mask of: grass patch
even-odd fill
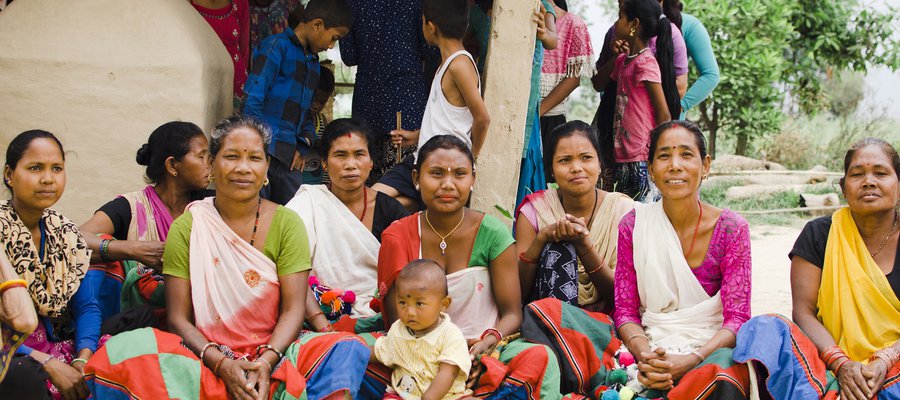
[[[721,181],[701,187],[700,196],[703,201],[721,208],[728,208],[734,211],[746,211],[767,210],[799,207],[800,197],[798,193],[791,191],[776,192],[770,196],[762,196],[739,199],[727,199],[725,194],[729,187],[740,185],[740,181]],[[808,212],[793,212],[785,213],[754,215],[744,215],[745,219],[752,225],[762,224],[782,226],[791,226],[800,225],[813,218]],[[816,194],[836,193],[830,186],[814,187],[808,192]]]

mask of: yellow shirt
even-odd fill
[[[385,365],[394,369],[392,376],[392,388],[404,399],[420,399],[435,377],[442,362],[458,366],[459,372],[450,389],[443,399],[448,400],[471,394],[464,386],[471,367],[471,362],[466,341],[460,329],[452,323],[448,315],[442,313],[444,320],[433,330],[422,337],[416,338],[399,319],[392,325],[386,336],[377,339],[374,348],[376,358]]]

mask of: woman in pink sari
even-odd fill
[[[267,183],[266,174],[269,162],[265,149],[271,135],[267,127],[253,120],[235,116],[223,120],[213,132],[210,147],[212,158],[212,179],[217,185],[217,196],[194,202],[172,225],[166,243],[163,272],[166,278],[166,301],[169,327],[174,334],[146,328],[127,332],[113,337],[96,355],[85,371],[89,386],[97,399],[153,398],[214,399],[229,397],[237,399],[283,399],[312,398],[321,399],[355,397],[369,357],[369,350],[359,338],[345,333],[305,333],[299,336],[303,320],[310,258],[304,223],[294,212],[259,197],[259,190]]]

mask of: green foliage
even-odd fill
[[[784,191],[775,193],[769,196],[760,196],[749,198],[730,200],[725,197],[727,189],[740,184],[740,180],[725,180],[704,185],[700,191],[701,200],[719,207],[728,208],[737,212],[795,208],[799,206],[800,198],[798,193],[791,191]],[[807,212],[795,212],[791,213],[755,214],[744,215],[745,219],[752,225],[762,224],[771,225],[799,225],[813,217]],[[810,189],[809,193],[819,194],[836,193],[836,188],[830,187]]]

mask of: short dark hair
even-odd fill
[[[423,0],[422,3],[423,16],[425,21],[433,23],[437,28],[441,36],[453,39],[462,39],[466,32],[468,25],[469,7],[468,0]]]
[[[252,117],[233,115],[219,121],[213,131],[210,138],[210,152],[211,158],[215,158],[221,149],[225,139],[232,131],[241,128],[247,128],[255,131],[263,140],[263,147],[268,159],[269,154],[266,148],[272,139],[271,131],[268,125]]]
[[[350,118],[336,119],[329,123],[323,130],[321,138],[317,142],[317,149],[323,160],[326,159],[335,140],[345,135],[355,134],[365,140],[370,157],[374,157],[374,151],[373,147],[374,141],[371,137],[371,133],[368,125],[363,122]]]
[[[143,144],[136,154],[136,161],[139,165],[146,166],[145,179],[148,183],[157,184],[165,177],[165,163],[169,156],[179,161],[190,151],[190,142],[195,138],[204,134],[201,128],[191,122],[172,121],[164,124],[155,129],[150,135],[147,143]]]
[[[10,170],[14,170],[32,142],[37,139],[49,139],[55,142],[63,156],[65,162],[65,153],[62,145],[58,138],[50,132],[43,130],[28,130],[17,135],[10,143],[6,152],[6,165]],[[4,180],[4,185],[12,192],[12,187]]]
[[[869,137],[856,141],[846,153],[844,159],[844,176],[848,172],[851,162],[857,151],[866,147],[873,146],[878,147],[891,160],[891,164],[897,177],[900,178],[900,156],[895,148],[888,142],[881,138]],[[843,183],[844,178],[841,178],[841,182]]]
[[[695,141],[700,153],[701,158],[705,158],[708,155],[705,137],[699,126],[695,123],[687,120],[672,120],[659,125],[652,129],[650,133],[649,154],[649,160],[652,162],[657,149],[656,148],[661,135],[672,128],[679,127],[683,128],[693,134]]]
[[[317,91],[325,92],[329,93],[329,95],[333,93],[335,88],[335,77],[333,72],[328,68],[322,66],[320,69],[319,83],[318,84]]]
[[[397,276],[396,281],[416,279],[422,280],[429,284],[437,284],[442,290],[444,296],[448,296],[448,287],[445,270],[436,261],[429,259],[417,259],[408,263]]]
[[[441,149],[454,149],[463,153],[469,160],[471,165],[474,167],[474,156],[470,148],[459,138],[451,135],[437,135],[428,140],[419,150],[414,168],[417,171],[421,171],[421,168],[427,158],[435,151]]]
[[[560,140],[577,134],[586,137],[597,153],[599,164],[600,148],[599,140],[596,129],[591,125],[579,120],[573,120],[557,127],[551,131],[548,141],[548,145],[545,150],[545,155],[543,159],[545,171],[552,171],[554,155]],[[550,181],[555,183],[555,178],[551,173]]]
[[[294,28],[301,23],[307,23],[317,19],[321,19],[326,28],[345,27],[349,29],[354,24],[354,16],[351,8],[346,0],[310,0],[306,7],[299,5],[291,12],[288,18],[289,25]]]

